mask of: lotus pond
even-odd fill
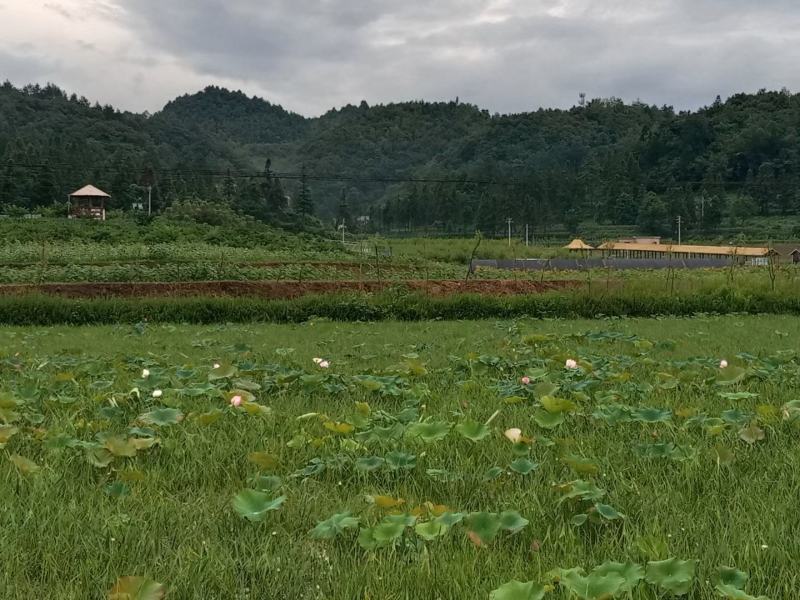
[[[799,597],[800,391],[800,318],[729,316],[638,320],[461,322],[272,325],[0,328],[0,596],[4,599],[306,598],[311,599],[554,599],[671,598],[790,599]]]

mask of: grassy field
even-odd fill
[[[533,583],[526,589],[503,588],[497,599],[553,597],[657,599],[686,591],[686,599],[798,597],[800,456],[796,451],[800,430],[798,339],[800,318],[729,316],[685,319],[397,323],[268,325],[0,328],[0,499],[0,596],[4,599],[52,598],[69,599],[105,598],[119,577],[140,576],[162,583],[168,598],[482,599],[511,579]],[[515,444],[503,434],[514,427],[522,430]],[[316,366],[313,357],[330,360],[329,369]]]

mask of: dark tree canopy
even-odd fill
[[[194,198],[222,202],[262,220],[279,222],[291,216],[316,214],[331,225],[337,219],[385,230],[432,228],[445,232],[502,231],[506,218],[543,227],[557,224],[576,232],[582,222],[636,226],[643,230],[668,232],[678,215],[686,228],[709,232],[724,223],[741,223],[754,216],[800,213],[800,145],[800,96],[784,91],[741,94],[689,113],[614,99],[595,99],[567,110],[546,109],[511,115],[494,115],[462,102],[409,102],[384,105],[352,104],[310,120],[261,99],[215,87],[174,100],[156,115],[125,113],[67,94],[54,85],[17,88],[7,83],[0,87],[0,204],[34,208],[64,201],[68,192],[90,182],[112,194],[111,207],[127,209],[152,185],[154,211],[161,211],[175,201]]]

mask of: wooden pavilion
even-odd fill
[[[105,221],[106,217],[105,203],[110,196],[101,190],[91,185],[87,185],[68,196],[69,218],[90,218]]]
[[[595,249],[582,240],[577,238],[571,241],[568,245],[564,246],[564,248],[573,251],[590,251]]]

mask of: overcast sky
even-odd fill
[[[447,100],[457,97],[495,112],[520,112],[542,107],[567,107],[575,104],[581,90],[591,97],[609,96],[692,109],[712,102],[715,96],[762,88],[800,90],[800,4],[794,0],[45,0],[0,0],[0,77],[18,84],[49,81],[95,100],[130,110],[158,110],[171,98],[213,84],[240,89],[309,116],[364,99],[371,103],[416,99]]]

